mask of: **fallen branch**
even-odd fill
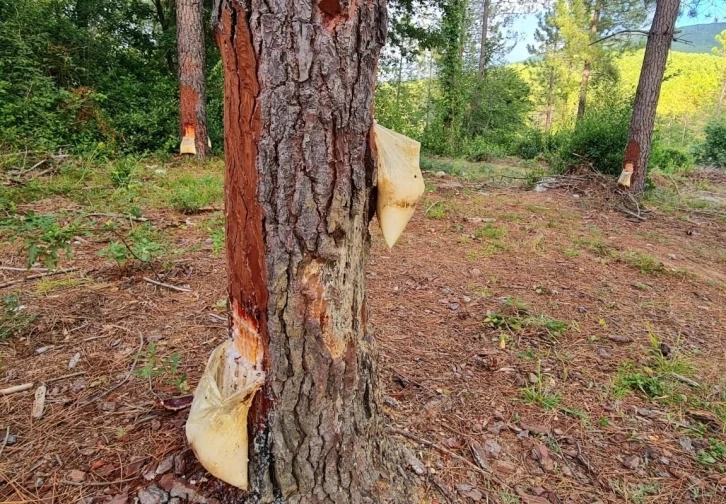
[[[670,375],[677,380],[690,386],[696,388],[700,388],[701,386],[699,383],[694,380],[691,379],[679,374],[672,372],[671,371]]]
[[[84,371],[79,371],[81,372],[77,372],[60,376],[58,377],[54,377],[46,380],[46,383],[49,383],[62,380],[79,376],[85,375],[87,373]]]
[[[28,281],[50,276],[68,273],[76,271],[80,268],[77,267],[73,267],[60,270],[50,271],[43,273],[32,275],[19,279],[7,282],[0,284],[0,288],[3,288],[21,283]]]
[[[151,284],[161,287],[180,292],[191,292],[191,289],[176,286],[151,279],[147,277],[143,277],[143,280]]]
[[[617,206],[619,207],[614,207],[618,210],[628,215],[636,218],[640,220],[641,221],[645,221],[648,219],[647,218],[633,212],[623,207]]]
[[[30,268],[32,269],[15,267],[5,266],[0,266],[0,270],[7,271],[28,272],[46,272],[49,270],[46,268]]]
[[[150,220],[149,218],[140,217],[136,217],[131,215],[127,215],[111,213],[92,213],[85,215],[88,217],[105,217],[112,218],[125,219],[137,222],[146,222]]]
[[[30,382],[31,383],[27,383],[19,385],[9,387],[4,389],[0,389],[0,395],[9,395],[14,393],[21,392],[29,390],[33,387],[34,383]]]

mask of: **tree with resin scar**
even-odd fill
[[[264,375],[264,384],[255,394],[248,413],[249,463],[244,502],[336,503],[396,503],[417,501],[415,491],[400,474],[398,450],[385,434],[379,412],[375,344],[367,322],[365,266],[370,243],[368,226],[375,208],[376,153],[371,132],[373,125],[372,107],[379,52],[386,38],[386,0],[338,0],[277,2],[221,0],[214,6],[213,25],[224,68],[224,111],[226,178],[225,199],[231,352],[242,376]]]
[[[177,17],[177,31],[178,65],[180,96],[180,133],[181,137],[180,154],[194,154],[199,159],[204,159],[208,156],[209,144],[207,129],[205,87],[205,55],[203,9],[203,0],[178,0],[176,13]]]

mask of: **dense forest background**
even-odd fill
[[[391,4],[389,44],[381,65],[375,108],[380,123],[421,141],[427,156],[463,157],[475,162],[508,155],[541,160],[558,170],[583,163],[614,175],[620,171],[634,95],[643,58],[644,37],[636,32],[648,23],[655,2],[602,1],[558,0],[547,5],[489,0],[441,0],[433,2],[402,0]],[[107,156],[148,153],[174,153],[178,148],[178,88],[174,0],[0,0],[0,146],[1,150],[56,151]],[[649,165],[666,170],[685,169],[695,163],[726,165],[726,131],[721,110],[726,90],[726,23],[713,23],[681,29],[669,58],[659,106],[655,144]],[[222,76],[217,49],[207,29],[207,110],[212,152],[222,153]],[[522,39],[514,30],[517,19],[527,12],[539,12],[539,23],[527,62],[505,64],[506,53]],[[583,86],[583,63],[589,78]]]

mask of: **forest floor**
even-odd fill
[[[387,249],[373,220],[368,295],[379,351],[383,409],[409,449],[409,462],[419,470],[425,502],[575,503],[724,502],[726,485],[726,175],[702,169],[687,176],[653,176],[656,186],[646,201],[647,221],[619,212],[611,183],[583,175],[550,180],[540,193],[531,187],[543,171],[514,161],[491,164],[464,164],[453,176],[428,174],[426,197],[396,247]],[[0,389],[29,383],[28,390],[0,396],[0,503],[131,503],[142,488],[142,502],[212,501],[217,489],[195,461],[183,438],[186,410],[168,411],[160,401],[193,391],[211,350],[226,337],[221,163],[145,162],[107,164],[62,159],[28,171],[6,160],[0,205],[5,215],[0,224]],[[50,256],[63,233],[73,235],[72,258],[57,250],[59,270],[25,272],[29,248]],[[46,387],[44,410],[32,413],[37,388]],[[441,159],[432,165],[452,167]]]

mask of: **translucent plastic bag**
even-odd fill
[[[195,135],[195,131],[193,126],[186,125],[185,128],[185,133],[182,139],[180,146],[180,154],[189,154],[196,155]]]
[[[378,174],[377,181],[378,191],[376,212],[385,242],[391,248],[399,238],[413,214],[417,204],[424,192],[425,186],[419,166],[420,148],[420,143],[405,136],[374,123],[374,138],[378,159]]]
[[[211,354],[203,375],[196,389],[186,425],[186,436],[199,462],[213,475],[229,484],[245,490],[248,486],[248,450],[247,415],[253,398],[264,382],[264,373],[242,356],[235,345],[234,341],[230,339],[218,346]]]

